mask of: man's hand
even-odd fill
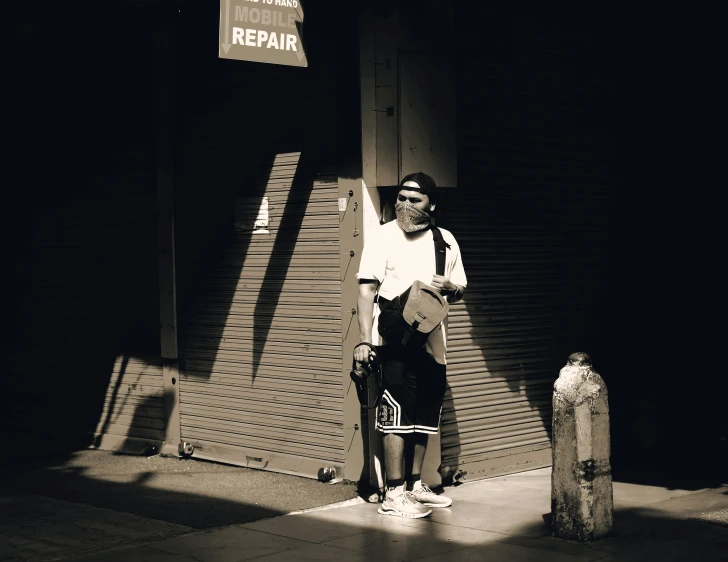
[[[369,346],[365,345],[360,345],[354,349],[354,360],[359,363],[368,364],[370,360],[376,358],[376,352],[372,350]]]
[[[439,290],[440,293],[444,295],[450,295],[454,294],[457,290],[457,286],[453,283],[447,278],[443,276],[439,275],[433,275],[432,286]]]

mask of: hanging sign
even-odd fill
[[[307,61],[299,33],[303,20],[303,11],[300,0],[220,0],[219,58],[293,66],[308,67]]]

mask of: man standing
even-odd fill
[[[376,429],[383,433],[384,462],[386,474],[386,493],[379,513],[403,517],[417,518],[429,515],[432,507],[450,507],[452,499],[434,493],[421,479],[421,472],[429,435],[438,433],[446,382],[446,322],[441,323],[430,335],[425,346],[413,348],[403,346],[399,343],[383,341],[377,330],[377,318],[382,305],[404,292],[417,280],[435,287],[451,304],[462,298],[467,282],[457,242],[449,231],[440,229],[447,248],[444,275],[437,275],[431,216],[435,208],[435,182],[429,175],[419,172],[406,176],[401,182],[395,207],[396,219],[379,227],[371,238],[366,241],[357,278],[359,282],[358,317],[361,342],[375,345],[376,352],[366,345],[356,346],[354,353],[355,362],[366,363],[376,355],[382,365],[384,394],[376,413]]]

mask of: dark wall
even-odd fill
[[[590,244],[597,242],[606,250],[600,258],[602,267],[592,293],[589,323],[581,339],[610,388],[614,475],[626,478],[692,479],[725,473],[727,426],[721,413],[727,384],[719,371],[706,365],[721,331],[714,292],[720,279],[714,257],[721,254],[722,207],[718,205],[716,137],[720,130],[717,106],[715,32],[705,18],[692,14],[594,14],[540,10],[516,14],[506,9],[485,9],[458,2],[458,21],[472,32],[460,34],[459,63],[467,66],[473,58],[486,59],[497,81],[488,84],[499,104],[485,96],[479,101],[483,123],[464,123],[470,127],[486,126],[504,137],[518,138],[520,154],[501,146],[483,153],[481,163],[515,170],[513,174],[495,179],[495,184],[550,180],[583,167],[582,179],[600,174],[613,189],[611,198],[594,210],[609,225],[600,239],[591,241],[574,231],[564,239],[575,255],[587,255]],[[574,146],[571,154],[557,154],[565,135],[584,137],[583,146]],[[459,97],[470,88],[467,68],[460,68]],[[504,211],[524,216],[530,204],[538,214],[537,203],[524,197],[522,209]],[[568,264],[568,275],[588,266],[577,261]],[[527,142],[529,136],[539,136],[544,142]],[[571,200],[564,199],[565,221]],[[483,177],[484,190],[494,178]]]
[[[615,439],[615,450],[639,460],[637,471],[643,475],[665,470],[673,475],[728,479],[728,428],[723,410],[728,385],[720,370],[712,368],[712,350],[722,349],[719,306],[722,278],[715,256],[723,253],[723,206],[716,204],[721,195],[721,158],[716,155],[718,136],[723,134],[725,118],[719,108],[721,92],[714,69],[719,64],[714,14],[686,11],[679,14],[664,12],[653,17],[635,13],[623,26],[618,57],[619,71],[615,91],[618,175],[620,182],[619,228],[615,236],[615,309],[612,329],[622,337],[615,349],[614,369],[620,382],[610,393],[624,396],[621,406],[631,420],[620,429],[621,442]]]
[[[0,422],[15,454],[27,452],[45,453],[90,444],[90,435],[99,419],[115,359],[121,355],[154,356],[159,354],[156,242],[155,129],[155,31],[160,20],[148,9],[119,3],[98,6],[92,11],[73,6],[41,5],[21,8],[11,21],[11,43],[17,46],[5,71],[10,101],[6,105],[6,134],[10,144],[3,194],[2,247],[6,296],[3,315],[2,380],[5,401]]]

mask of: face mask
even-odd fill
[[[418,209],[409,201],[400,201],[395,205],[395,209],[397,224],[406,232],[414,232],[423,230],[429,228],[430,224],[430,215]]]

